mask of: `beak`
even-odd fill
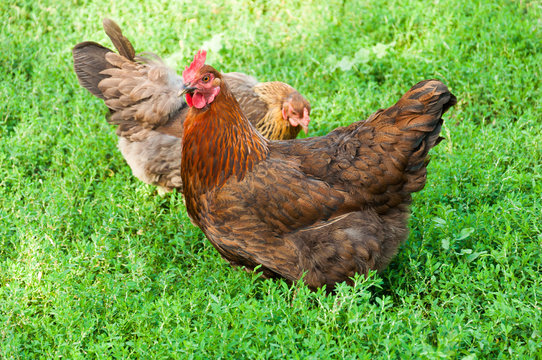
[[[179,91],[178,95],[179,97],[184,95],[188,93],[193,93],[193,91],[197,89],[196,87],[188,86],[185,85],[187,84],[183,84],[183,89]]]

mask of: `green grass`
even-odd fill
[[[0,351],[0,358],[278,358],[308,359],[339,358],[442,358],[457,359],[542,358],[542,40],[542,3],[538,1],[352,1],[233,1],[199,2],[163,1],[9,0],[0,3]],[[311,293],[300,283],[290,289],[283,281],[265,281],[228,265],[188,219],[179,193],[159,197],[155,189],[134,179],[117,149],[114,129],[105,122],[105,105],[79,86],[72,69],[71,49],[78,41],[93,40],[111,46],[101,28],[102,17],[115,18],[139,51],[152,51],[165,57],[181,70],[205,41],[210,45],[209,63],[224,71],[244,71],[264,80],[284,80],[299,89],[313,104],[311,135],[320,135],[390,105],[416,82],[432,77],[444,80],[460,101],[445,117],[444,141],[433,151],[426,188],[414,196],[409,238],[386,271],[358,281],[354,287],[340,286],[335,296]]]

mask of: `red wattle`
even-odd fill
[[[192,97],[191,94],[187,93],[186,96],[186,101],[189,107],[192,107],[193,105]]]
[[[194,92],[191,99],[194,107],[200,109],[206,106],[208,102],[206,100],[203,94],[197,91],[195,92]]]

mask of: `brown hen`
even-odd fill
[[[407,235],[407,222],[412,193],[421,190],[426,183],[427,152],[440,141],[441,117],[456,101],[445,85],[437,80],[423,81],[414,86],[392,107],[376,112],[370,118],[333,131],[326,136],[288,141],[269,141],[261,136],[246,118],[223,76],[213,68],[204,64],[204,54],[198,53],[193,63],[183,73],[187,96],[198,100],[188,112],[184,126],[181,173],[188,213],[223,257],[232,264],[252,269],[260,264],[265,277],[279,277],[292,281],[302,278],[312,290],[325,285],[329,291],[339,282],[350,282],[355,273],[365,274],[372,269],[381,270],[386,267]]]
[[[182,189],[179,154],[182,148],[183,124],[188,108],[184,99],[179,93],[183,88],[182,79],[155,55],[136,56],[132,45],[115,22],[104,18],[103,26],[119,54],[99,44],[92,42],[78,43],[73,50],[74,68],[79,80],[80,84],[96,96],[104,100],[110,111],[108,122],[117,126],[118,146],[135,176],[146,183],[159,186],[163,190]],[[240,73],[224,74],[224,79],[238,100],[245,115],[265,137],[275,140],[294,139],[302,128],[307,133],[309,123],[310,103],[291,86],[281,82],[268,82],[260,83],[253,77]]]

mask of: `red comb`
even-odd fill
[[[198,70],[204,65],[206,58],[206,50],[199,50],[194,57],[194,59],[190,65],[186,67],[182,74],[184,82],[187,84],[192,82],[193,81]]]

